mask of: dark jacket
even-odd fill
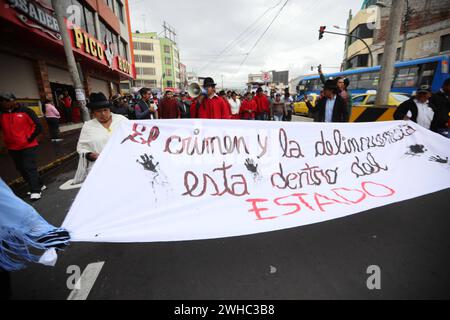
[[[349,116],[347,104],[343,98],[337,93],[336,99],[333,110],[332,117],[332,122],[348,122]],[[323,97],[317,102],[315,107],[313,107],[308,100],[306,103],[309,110],[312,114],[315,122],[325,122],[325,118],[326,104],[327,98]]]
[[[190,107],[191,109],[191,101],[187,100],[183,101],[181,101],[179,102],[180,116],[182,118],[190,118],[191,116]]]
[[[137,119],[152,119],[156,118],[155,113],[150,111],[150,108],[148,103],[141,99],[138,102],[134,107]],[[149,102],[153,102],[152,100]]]
[[[450,112],[450,97],[446,95],[443,91],[438,91],[431,96],[430,101],[432,104],[436,106],[436,108],[441,110],[441,112],[446,113],[447,117],[447,121],[445,122],[448,122],[448,116]]]
[[[409,110],[411,113],[411,121],[417,122],[418,110],[417,106],[414,100],[415,98],[413,97],[399,105],[394,114],[394,120],[403,120]],[[446,124],[448,120],[448,113],[447,116],[444,109],[436,107],[430,100],[429,103],[429,107],[433,110],[434,114],[429,130],[436,132],[441,128],[445,128]]]
[[[0,127],[3,132],[4,140],[6,147],[10,150],[22,150],[28,148],[38,146],[37,137],[42,131],[42,126],[34,111],[25,107],[18,107],[9,112],[4,112],[0,113]]]

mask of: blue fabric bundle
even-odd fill
[[[40,256],[31,253],[29,249],[34,248],[44,250],[53,247],[61,249],[69,244],[69,234],[65,229],[57,228],[46,222],[36,211],[33,207],[26,203],[15,195],[2,179],[0,179],[0,268],[7,271],[13,271],[21,269],[25,267],[25,262],[38,262]]]

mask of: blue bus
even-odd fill
[[[395,63],[395,76],[391,91],[405,93],[411,96],[418,86],[426,84],[431,85],[433,93],[438,91],[441,87],[444,80],[450,77],[449,70],[450,57],[444,55]],[[326,79],[333,78],[340,76],[348,78],[350,82],[349,89],[352,94],[356,94],[365,93],[369,90],[376,90],[378,84],[379,74],[381,67],[375,66],[350,70],[334,73],[324,74]],[[314,93],[319,94],[323,86],[318,75],[305,76],[299,83],[297,87],[298,92],[300,95]]]

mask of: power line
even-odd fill
[[[251,30],[265,15],[275,8],[280,5],[283,0],[280,0],[276,5],[269,8],[261,15],[249,26],[232,41],[214,58],[209,61],[209,62],[199,69],[201,71],[203,70],[222,55],[224,53],[238,43],[244,35],[248,34],[247,32]]]
[[[258,44],[263,37],[270,28],[281,12],[285,7],[289,1],[290,0],[286,0],[286,1],[275,16],[272,20],[268,26],[265,30],[257,40],[253,46],[247,54],[239,66],[239,68],[244,64],[253,50]]]

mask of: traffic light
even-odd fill
[[[326,28],[326,26],[320,26],[319,31],[319,40],[323,38],[323,34]]]

